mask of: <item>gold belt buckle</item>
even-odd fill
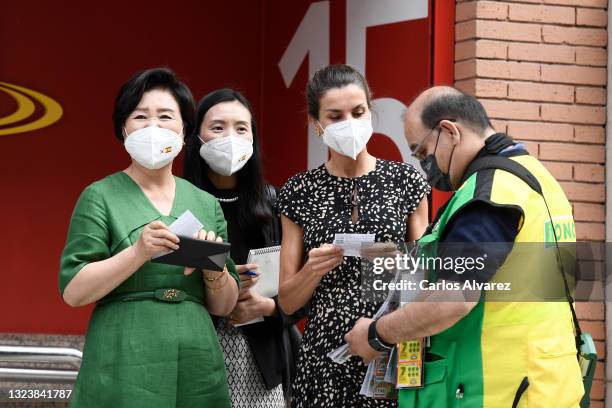
[[[166,288],[162,289],[155,290],[155,298],[162,301],[169,302],[181,302],[187,298],[187,294],[183,291],[179,289],[171,288]]]

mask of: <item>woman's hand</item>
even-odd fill
[[[342,248],[329,244],[325,244],[315,249],[310,250],[308,254],[305,254],[304,245],[304,233],[302,228],[296,224],[285,215],[281,215],[282,231],[282,240],[280,258],[280,280],[278,298],[278,306],[286,314],[293,314],[310,301],[322,278],[330,271],[342,263],[344,254]],[[305,264],[304,255],[309,256]]]
[[[303,268],[307,272],[316,274],[317,276],[322,277],[338,266],[343,262],[343,250],[335,245],[329,244],[324,244],[318,248],[310,250],[308,254],[308,259]]]
[[[242,324],[252,320],[258,317],[275,315],[276,305],[273,299],[264,297],[254,291],[248,290],[243,294],[241,295],[234,309],[229,316],[229,319],[232,324]]]
[[[367,245],[363,245],[360,250],[360,254],[362,258],[367,258],[372,264],[376,258],[395,258],[399,254],[401,254],[396,243],[390,242],[377,242]]]
[[[254,264],[245,264],[243,265],[236,265],[236,269],[238,273],[240,278],[240,282],[239,295],[242,295],[251,288],[258,282],[260,276],[260,272],[258,270],[258,265]],[[257,274],[254,276],[250,275],[249,272]]]
[[[134,246],[138,255],[148,260],[158,253],[170,250],[174,250],[178,249],[179,238],[169,230],[167,226],[161,221],[157,220],[150,223],[144,227],[139,239]]]
[[[222,238],[217,236],[213,231],[207,231],[203,229],[198,232],[194,238],[198,239],[219,242],[223,242]],[[196,269],[191,267],[185,267],[184,275],[190,275]],[[224,272],[203,270],[205,272],[212,274],[218,274]]]

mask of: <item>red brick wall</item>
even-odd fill
[[[507,132],[516,139],[525,142],[530,153],[540,159],[560,182],[573,205],[576,224],[577,239],[583,241],[605,241],[605,144],[607,57],[607,0],[549,0],[475,1],[457,0],[456,15],[455,79],[457,87],[478,97],[486,108],[497,130]],[[596,380],[591,393],[593,400],[592,407],[603,407],[604,396],[605,319],[603,302],[578,303],[577,310],[583,329],[593,335],[602,361],[597,367]],[[596,285],[594,299],[603,300],[603,287]]]

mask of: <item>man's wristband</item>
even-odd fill
[[[373,320],[368,329],[368,344],[375,350],[381,352],[387,351],[392,349],[395,346],[386,342],[379,337],[376,330],[376,326],[377,320]]]

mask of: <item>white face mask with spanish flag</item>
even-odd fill
[[[150,126],[141,129],[135,130],[127,136],[124,142],[124,146],[126,150],[134,160],[147,169],[159,169],[171,163],[176,156],[180,153],[183,143],[182,139],[178,134],[171,130],[155,126]]]
[[[202,144],[200,150],[200,155],[210,168],[217,173],[222,175],[229,176],[235,173],[244,167],[253,154],[253,140],[233,135],[228,136],[220,137],[205,142],[200,138]]]

